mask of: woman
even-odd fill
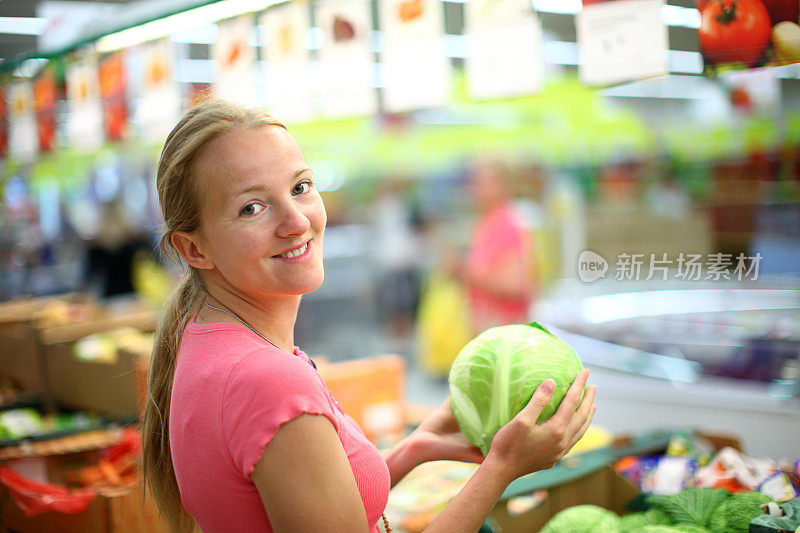
[[[526,322],[534,294],[531,243],[521,217],[514,208],[510,191],[509,169],[497,159],[483,159],[478,161],[470,177],[470,189],[480,216],[475,228],[470,249],[465,262],[464,279],[468,292],[473,333],[477,334],[491,327],[512,323]]]
[[[149,487],[164,516],[175,530],[189,530],[196,524],[207,533],[227,531],[267,532],[280,531],[375,532],[391,486],[417,465],[429,460],[448,459],[483,463],[463,490],[430,526],[428,531],[476,531],[509,483],[518,476],[552,466],[584,433],[593,415],[594,387],[578,402],[587,374],[580,375],[555,417],[543,425],[534,423],[553,392],[551,379],[537,389],[529,405],[498,433],[486,459],[461,436],[447,401],[383,458],[327,391],[311,360],[293,344],[293,329],[301,296],[316,289],[323,281],[322,250],[326,213],[302,152],[285,128],[264,114],[219,102],[208,102],[188,111],[167,139],[158,168],[157,186],[165,224],[162,249],[179,255],[189,268],[167,305],[158,327],[148,383],[148,400],[144,418],[144,472]]]

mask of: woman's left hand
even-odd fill
[[[424,456],[427,461],[440,460],[449,460],[474,463],[480,463],[485,459],[478,448],[469,443],[461,431],[450,407],[449,397],[445,402],[426,417],[412,435],[416,440],[420,450],[424,450]]]

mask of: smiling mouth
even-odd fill
[[[310,241],[308,241],[301,246],[293,250],[280,254],[274,256],[272,257],[288,259],[300,256],[306,252],[309,245]]]

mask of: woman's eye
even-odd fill
[[[251,216],[255,215],[259,213],[265,209],[263,205],[256,203],[251,203],[244,206],[241,210],[239,215]]]
[[[305,193],[309,191],[311,187],[311,182],[307,181],[303,181],[296,184],[293,189],[292,192],[293,195],[300,195]]]

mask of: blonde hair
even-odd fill
[[[192,531],[196,525],[182,503],[172,460],[169,438],[169,411],[178,350],[184,329],[189,320],[200,307],[206,294],[205,287],[196,269],[187,265],[187,270],[166,303],[157,325],[147,384],[147,399],[143,413],[142,430],[143,449],[142,468],[146,486],[156,503],[160,513],[173,531]],[[157,189],[164,222],[164,230],[160,243],[161,250],[168,257],[179,264],[181,258],[171,243],[171,235],[177,231],[192,232],[200,227],[199,207],[200,187],[194,171],[194,162],[209,142],[235,129],[255,129],[268,126],[285,126],[261,111],[246,109],[224,101],[212,100],[198,105],[186,113],[168,136],[160,158],[157,173]]]

